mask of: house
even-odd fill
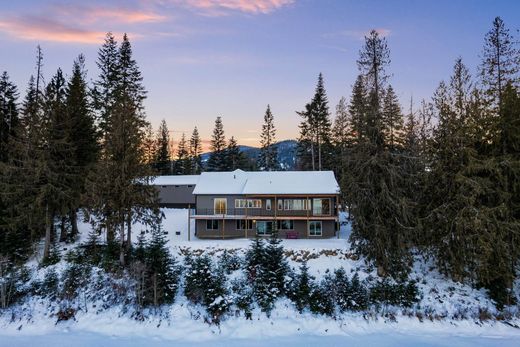
[[[195,208],[195,198],[193,192],[200,176],[198,175],[175,175],[173,176],[160,176],[156,177],[152,184],[158,189],[159,195],[160,207],[177,208]]]
[[[200,175],[193,191],[195,199],[195,209],[191,216],[195,221],[195,235],[200,238],[228,238],[268,236],[277,231],[279,238],[327,238],[335,236],[337,231],[339,186],[332,171],[305,171],[245,172],[241,170],[230,172],[205,172]]]

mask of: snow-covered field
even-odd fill
[[[218,326],[205,323],[200,314],[200,307],[191,306],[180,292],[177,301],[165,311],[156,315],[151,314],[143,321],[136,320],[118,306],[102,309],[93,304],[86,304],[76,315],[74,320],[57,323],[52,311],[57,304],[34,299],[24,304],[22,315],[17,311],[0,313],[0,347],[39,346],[104,346],[108,347],[131,346],[281,346],[448,346],[520,346],[520,320],[512,317],[506,321],[486,320],[481,313],[485,312],[496,313],[494,305],[483,292],[447,279],[436,271],[426,262],[418,260],[411,277],[417,280],[423,297],[418,306],[412,309],[386,308],[387,315],[352,313],[341,315],[335,319],[309,313],[299,314],[288,299],[280,300],[269,318],[257,308],[251,321],[231,313]],[[284,240],[283,244],[291,266],[297,268],[302,260],[306,260],[311,274],[319,279],[327,272],[342,267],[349,273],[359,270],[361,277],[374,276],[374,271],[353,255],[347,239],[350,230],[347,224],[342,227],[340,238],[317,240]],[[181,261],[181,255],[189,250],[196,253],[206,253],[217,259],[225,249],[241,256],[250,244],[250,240],[199,240],[192,235],[188,242],[188,210],[165,209],[164,230],[168,232],[168,243],[173,254]],[[86,239],[90,225],[81,224],[82,241]],[[135,242],[141,227],[137,225],[133,229]]]

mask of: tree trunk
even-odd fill
[[[71,226],[71,238],[74,239],[78,236],[79,233],[77,221],[77,211],[76,209],[72,209],[70,214]]]
[[[121,237],[120,244],[120,265],[123,266],[125,265],[125,222],[124,217],[121,212],[120,221],[120,239]]]
[[[43,257],[44,260],[48,258],[49,257],[51,240],[51,231],[52,219],[51,214],[50,214],[48,205],[46,205],[46,214],[45,212],[46,227],[44,248]]]
[[[130,250],[132,245],[131,243],[132,237],[131,239],[132,223],[132,214],[130,210],[127,217],[127,239],[126,244],[127,250]]]
[[[65,216],[62,216],[61,220],[60,231],[60,236],[59,240],[60,242],[64,242],[68,240],[67,232],[66,227],[66,225]]]

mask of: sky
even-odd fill
[[[128,33],[137,62],[142,72],[148,95],[145,105],[147,116],[155,130],[164,118],[177,141],[183,132],[188,136],[196,125],[204,140],[209,140],[216,116],[222,116],[226,137],[234,136],[243,145],[258,145],[263,116],[269,103],[274,114],[278,140],[297,138],[300,118],[296,113],[313,97],[319,72],[323,73],[332,115],[341,96],[349,97],[358,70],[356,62],[365,34],[374,28],[386,38],[391,51],[390,82],[397,92],[406,112],[412,96],[417,106],[422,98],[429,99],[440,81],[449,78],[455,59],[460,56],[473,72],[477,71],[485,33],[490,29],[493,18],[500,15],[517,38],[520,27],[520,0],[438,0],[434,1],[398,0],[115,0],[66,1],[62,0],[0,0],[0,71],[7,71],[23,97],[30,75],[35,73],[36,45],[41,45],[44,55],[44,76],[48,81],[60,66],[69,76],[73,60],[82,52],[87,58],[88,80],[96,80],[98,72],[95,62],[106,32],[112,31],[119,40],[124,32]]]

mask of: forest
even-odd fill
[[[325,76],[319,74],[314,96],[301,108],[296,160],[297,170],[333,170],[340,185],[342,202],[352,224],[351,245],[354,254],[376,270],[377,278],[368,283],[337,268],[319,281],[308,274],[305,261],[296,272],[288,267],[284,250],[276,236],[269,240],[254,239],[242,258],[225,253],[217,264],[207,256],[187,253],[183,259],[173,257],[165,242],[157,193],[151,184],[155,175],[197,174],[203,171],[252,170],[280,170],[277,160],[275,117],[268,104],[263,120],[260,154],[255,161],[244,157],[234,136],[226,140],[222,116],[216,117],[208,160],[202,161],[202,141],[196,126],[188,139],[183,133],[176,149],[172,147],[165,119],[155,132],[146,117],[144,102],[148,94],[126,33],[120,42],[109,32],[97,55],[98,74],[90,84],[85,71],[85,57],[80,54],[71,66],[70,78],[59,68],[45,84],[42,48],[37,46],[35,75],[31,76],[23,96],[5,71],[0,78],[0,312],[37,295],[66,303],[73,300],[95,270],[99,295],[110,295],[110,304],[132,303],[134,319],[144,319],[147,309],[173,303],[180,292],[190,302],[205,307],[208,323],[217,324],[233,307],[249,318],[254,304],[269,315],[279,297],[289,299],[297,310],[332,316],[344,311],[362,311],[382,303],[411,308],[421,295],[414,279],[409,277],[417,258],[432,260],[439,272],[454,282],[485,290],[500,311],[519,304],[514,282],[519,279],[520,241],[520,37],[515,37],[498,16],[483,39],[478,69],[471,71],[460,57],[455,59],[451,76],[443,76],[431,99],[403,106],[392,86],[391,57],[387,39],[374,30],[365,36],[356,62],[359,73],[348,98],[343,97],[331,112],[325,88]],[[64,254],[59,245],[72,245],[78,240],[78,219],[91,223],[88,241]],[[79,308],[63,303],[57,313],[58,321],[70,319]],[[150,233],[132,241],[132,225],[142,223]],[[238,269],[245,275],[242,281],[228,281],[225,276]],[[33,270],[26,264],[36,258],[39,265]],[[65,262],[61,273],[51,266]],[[45,274],[36,279],[30,271],[40,271]]]

